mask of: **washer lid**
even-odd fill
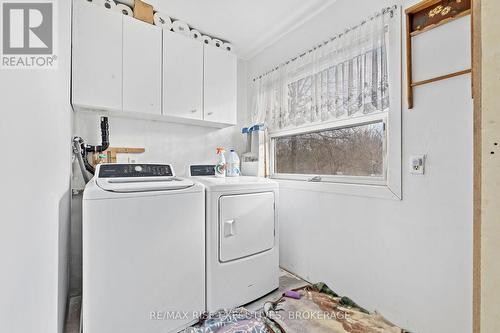
[[[186,179],[174,177],[145,177],[141,178],[97,178],[96,181],[97,186],[106,191],[117,192],[134,192],[157,191],[177,190],[191,187],[195,184],[193,181]]]

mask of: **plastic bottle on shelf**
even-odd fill
[[[227,160],[227,166],[226,175],[229,177],[236,177],[240,176],[240,160],[238,156],[238,155],[234,149],[231,149]]]
[[[215,177],[222,178],[226,177],[226,170],[227,166],[224,154],[225,150],[223,147],[218,147],[216,148],[217,156],[217,161],[215,167]]]

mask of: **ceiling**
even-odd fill
[[[157,9],[174,18],[184,20],[192,27],[206,34],[233,43],[236,54],[241,58],[248,60],[281,37],[332,4],[336,0],[145,0]]]

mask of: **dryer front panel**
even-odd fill
[[[224,263],[243,258],[267,251],[273,248],[275,243],[275,198],[273,192],[256,193],[220,196],[219,200],[219,261]]]

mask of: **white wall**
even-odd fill
[[[403,200],[399,201],[315,192],[288,187],[280,189],[280,253],[282,266],[310,281],[324,281],[336,291],[353,299],[369,309],[379,311],[390,320],[412,331],[430,333],[471,332],[472,284],[472,108],[470,79],[468,75],[420,87],[415,89],[415,107],[411,111],[406,108],[406,95],[403,96],[403,175],[402,180]],[[336,33],[340,32],[385,6],[401,2],[404,9],[418,1],[360,0],[338,0],[335,4],[252,59],[248,65],[248,80]],[[461,22],[451,23],[428,33],[426,43],[417,43],[415,52],[420,60],[416,65],[416,74],[422,76],[426,65],[437,63],[436,56],[444,56],[455,66],[460,66],[465,51],[457,54],[440,39],[443,34],[453,34],[452,29],[457,29],[456,34],[469,35],[468,17]],[[426,176],[410,176],[407,162],[411,154],[428,154]],[[437,67],[432,74],[441,74]]]
[[[0,108],[1,112],[0,127],[0,141],[2,145],[0,193],[0,332],[19,333],[47,333],[62,332],[66,301],[68,274],[67,266],[70,199],[70,151],[72,115],[69,104],[70,28],[70,1],[57,1],[58,11],[56,18],[58,23],[59,65],[57,70],[0,70]]]

